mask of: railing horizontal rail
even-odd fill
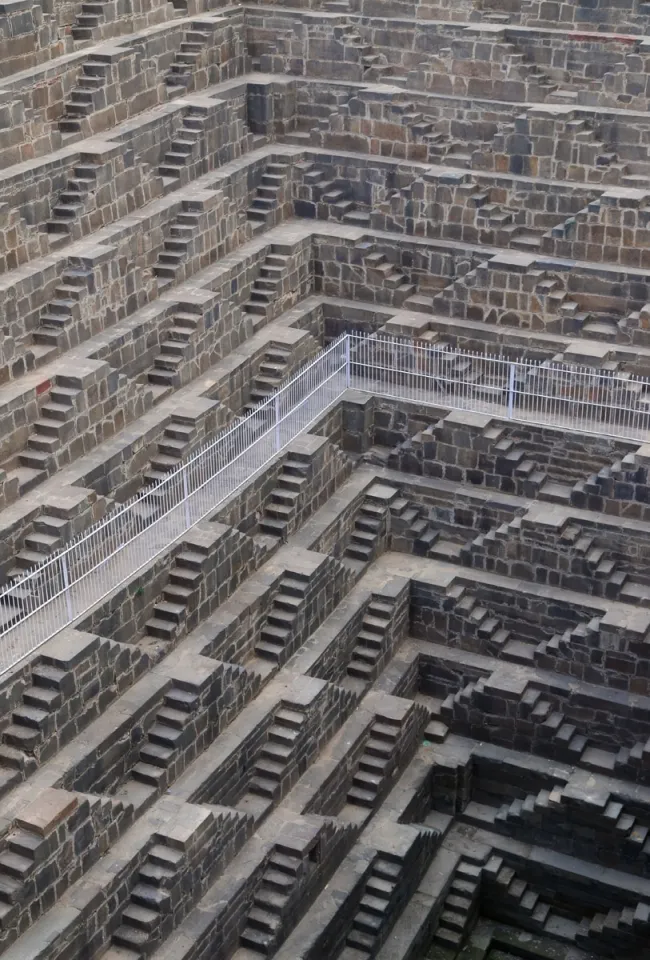
[[[38,647],[61,628],[75,620],[168,547],[176,539],[222,503],[299,434],[345,390],[347,340],[345,336],[327,348],[268,399],[259,404],[247,417],[226,428],[156,485],[149,486],[20,579],[11,583],[0,592],[0,673]]]
[[[480,413],[547,426],[643,442],[650,438],[650,380],[586,366],[522,360],[454,349],[445,344],[384,335],[347,334],[334,342],[248,415],[222,431],[157,484],[146,488],[27,574],[0,590],[0,674],[38,647],[61,628],[83,615],[222,503],[318,417],[350,386],[381,396]]]

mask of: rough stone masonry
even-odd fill
[[[348,389],[317,421],[126,583],[106,582],[104,599],[0,676],[0,955],[10,960],[650,960],[650,446],[640,441],[455,411],[451,396],[430,404]],[[650,4],[639,0],[265,0],[229,4],[220,0],[3,0],[0,17],[0,644],[29,589],[21,578],[138,493],[137,520],[143,530],[160,518],[159,483],[221,429],[233,425],[342,333],[381,334],[399,351],[408,337],[436,345],[467,392],[490,396],[483,366],[459,351],[533,361],[555,371],[586,363],[596,381],[619,374],[640,406],[650,402],[636,378],[650,373]]]

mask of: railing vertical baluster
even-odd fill
[[[508,397],[508,404],[507,415],[509,419],[512,419],[514,415],[514,399],[515,383],[516,367],[515,363],[510,363],[509,368]]]
[[[599,433],[606,429],[611,436],[647,442],[648,414],[643,397],[650,394],[650,380],[603,375],[589,369],[554,363],[542,365],[474,352],[451,350],[389,335],[344,334],[244,419],[225,428],[157,486],[144,488],[140,494],[114,511],[33,571],[0,592],[0,600],[14,609],[20,589],[20,608],[14,625],[1,632],[0,673],[105,596],[232,493],[261,468],[351,385],[381,395],[432,403],[437,406],[472,410],[556,427]],[[116,583],[110,583],[110,563],[120,554],[115,564]],[[94,582],[91,574],[102,566],[105,572]],[[487,380],[491,390],[480,389]]]

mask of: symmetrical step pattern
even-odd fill
[[[191,201],[183,201],[182,210],[170,225],[163,244],[163,249],[152,269],[158,280],[158,287],[161,291],[179,280],[182,274],[182,264],[190,255],[193,245],[194,238],[198,236],[201,226],[201,215],[202,205],[199,200],[198,206]]]
[[[380,932],[386,921],[386,915],[398,885],[403,863],[397,858],[393,860],[383,856],[378,856],[373,863],[363,896],[352,921],[351,929],[346,938],[346,944],[361,955],[374,955],[381,942]]]
[[[2,732],[2,744],[0,748],[0,786],[15,780],[22,779],[22,773],[32,772],[40,758],[41,748],[53,728],[55,712],[61,707],[67,694],[73,689],[74,683],[72,675],[61,668],[53,665],[36,663],[31,670],[31,685],[23,692],[21,705],[12,711],[11,722]]]
[[[93,272],[78,268],[67,268],[62,275],[61,282],[54,290],[54,297],[46,306],[39,319],[39,326],[32,335],[32,352],[42,352],[44,358],[51,356],[53,351],[68,348],[75,345],[78,338],[74,337],[73,330],[74,324],[80,317],[80,302],[86,297],[93,285]]]
[[[296,516],[298,502],[308,483],[309,463],[290,456],[283,462],[276,484],[264,506],[264,514],[260,521],[260,529],[265,533],[286,540],[290,521]]]
[[[557,784],[550,789],[543,789],[503,804],[495,815],[495,823],[505,827],[528,825],[535,829],[541,818],[552,818],[554,814],[564,817],[566,811],[562,785]],[[602,823],[613,834],[616,843],[622,845],[627,859],[633,860],[639,857],[646,859],[650,858],[650,827],[636,816],[626,811],[618,800],[610,800],[602,812]],[[574,811],[579,821],[580,807]]]
[[[74,167],[74,176],[67,181],[66,189],[59,195],[56,205],[52,208],[51,217],[45,224],[46,230],[50,236],[50,246],[53,247],[70,239],[73,225],[79,218],[84,211],[86,202],[91,194],[97,187],[97,169],[98,165],[88,160]]]
[[[331,217],[347,224],[367,228],[370,224],[370,214],[366,211],[360,209],[356,201],[350,194],[349,187],[338,186],[333,180],[329,179],[325,171],[314,164],[309,163],[302,166],[303,173],[302,180],[309,191],[311,201],[302,205],[298,201],[295,210],[303,215],[317,216],[321,219]]]
[[[153,365],[147,372],[147,378],[149,383],[156,387],[174,388],[181,385],[180,374],[180,368],[189,358],[191,351],[191,341],[198,331],[201,320],[201,315],[184,311],[179,311],[174,314],[172,325],[166,331],[165,338],[160,346],[160,353],[155,357]]]
[[[364,255],[364,262],[371,273],[379,276],[381,285],[392,292],[391,296],[393,304],[398,306],[403,304],[411,296],[415,294],[416,288],[409,280],[402,270],[389,260],[386,254],[376,251]]]
[[[146,634],[153,638],[173,643],[180,635],[187,612],[187,607],[193,595],[199,589],[203,576],[203,569],[208,557],[208,550],[195,543],[183,550],[176,556],[167,584],[164,589],[162,599],[155,604],[152,611],[152,616],[145,625]]]
[[[4,930],[9,927],[23,904],[25,884],[37,867],[41,855],[47,855],[49,845],[47,839],[33,831],[23,828],[15,828],[6,837],[0,857],[0,923]]]
[[[266,351],[257,373],[253,379],[250,389],[250,400],[244,407],[244,414],[252,412],[258,404],[266,400],[279,388],[289,371],[289,364],[291,357],[291,351],[287,348],[272,344]]]
[[[303,865],[300,857],[283,847],[282,850],[274,849],[253,898],[254,905],[247,918],[245,927],[240,937],[240,944],[249,950],[268,956],[272,955],[281,938],[283,922],[287,914],[292,898],[299,884]]]
[[[183,118],[182,123],[163,159],[163,163],[159,166],[158,171],[161,176],[169,180],[171,185],[180,183],[184,168],[199,156],[201,138],[205,135],[206,123],[206,117],[199,107],[191,107],[188,112]]]
[[[300,608],[305,602],[309,576],[291,571],[281,579],[278,591],[275,596],[265,623],[261,629],[259,638],[255,645],[255,655],[278,662],[284,657],[293,637],[296,622]]]
[[[81,10],[71,28],[71,32],[74,39],[78,41],[85,41],[94,39],[94,32],[105,19],[105,12],[107,4],[107,0],[84,0],[81,5]]]
[[[373,809],[386,783],[396,766],[401,729],[401,722],[386,718],[378,718],[372,725],[364,750],[352,780],[352,784],[347,794],[347,804]]]
[[[40,407],[40,417],[31,424],[32,428],[25,448],[17,457],[17,467],[7,470],[8,476],[18,478],[19,492],[21,496],[53,474],[57,468],[57,451],[72,440],[75,430],[77,409],[83,396],[83,391],[72,388],[52,385],[47,402]],[[31,565],[41,562],[44,557],[35,555],[31,559]]]
[[[17,581],[31,569],[41,564],[64,544],[71,532],[70,521],[46,513],[34,519],[32,526],[32,530],[25,535],[22,547],[14,557],[14,566],[7,571],[7,581]]]
[[[270,307],[279,297],[281,293],[283,280],[288,274],[291,258],[285,254],[280,253],[272,244],[271,251],[265,258],[260,268],[259,275],[253,283],[249,299],[242,305],[243,313],[251,316],[255,328],[270,319]]]
[[[99,101],[95,94],[108,84],[111,67],[110,62],[102,60],[101,55],[91,55],[88,60],[83,63],[77,85],[71,92],[69,100],[65,102],[63,118],[59,121],[59,129],[65,134],[76,134],[81,132],[82,128],[81,120],[94,112]]]
[[[291,764],[296,748],[298,739],[306,721],[306,716],[295,707],[281,707],[275,714],[267,735],[267,739],[254,763],[253,774],[248,786],[247,791],[275,803],[280,799],[282,788],[282,781]]]
[[[365,563],[373,561],[378,554],[381,542],[381,535],[384,528],[387,509],[385,505],[380,504],[366,496],[356,517],[349,543],[345,549],[345,557]]]
[[[621,909],[612,908],[606,913],[597,913],[591,918],[583,918],[575,935],[575,943],[587,950],[595,950],[599,955],[605,948],[608,956],[616,956],[620,950],[645,951],[650,933],[650,904],[639,902],[635,906],[625,907]],[[630,952],[630,956],[639,954]]]
[[[199,698],[197,693],[177,687],[172,687],[164,696],[163,705],[157,714],[154,724],[147,732],[147,740],[140,750],[138,763],[131,770],[131,777],[139,782],[158,788],[165,780],[166,771],[177,754],[184,730],[198,706]]]
[[[252,221],[258,229],[262,229],[266,226],[272,226],[271,217],[273,211],[277,209],[279,204],[279,195],[282,188],[287,179],[290,169],[288,163],[276,162],[267,164],[253,200],[247,211],[248,219]]]
[[[454,873],[451,885],[443,906],[434,940],[442,946],[455,950],[460,949],[471,931],[478,914],[482,867],[461,859]]]
[[[167,92],[170,97],[181,95],[187,92],[192,84],[194,71],[202,51],[210,41],[210,32],[201,29],[200,24],[191,24],[190,28],[184,33],[183,39],[169,71],[165,78]]]
[[[526,926],[536,931],[543,931],[551,913],[551,906],[542,900],[537,892],[531,888],[527,882],[518,877],[514,870],[506,865],[501,857],[495,855],[491,857],[483,868],[482,879],[489,892],[490,901],[498,905],[497,909],[507,914],[513,911],[523,918],[527,918]]]
[[[372,599],[369,603],[361,625],[347,670],[348,676],[366,681],[374,678],[379,660],[386,649],[386,636],[395,608],[395,603],[384,600]]]
[[[157,453],[151,459],[149,468],[144,475],[145,484],[155,485],[164,481],[168,474],[179,467],[183,459],[190,451],[192,442],[197,434],[194,426],[182,419],[172,416],[171,421],[165,428],[162,439],[157,446]]]
[[[122,915],[120,925],[113,935],[113,944],[128,951],[127,958],[140,957],[149,953],[160,939],[161,935],[160,929],[163,916],[173,909],[169,890],[177,881],[177,877],[184,855],[180,850],[158,843],[150,848],[146,861],[140,869],[138,880],[131,893],[130,901]]]

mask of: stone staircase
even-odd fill
[[[272,226],[272,214],[279,206],[279,194],[287,180],[290,170],[289,164],[282,162],[272,162],[267,165],[257,188],[255,196],[247,212],[248,219],[253,222],[256,231]]]
[[[125,948],[127,960],[144,956],[151,952],[161,936],[162,916],[172,910],[172,902],[169,889],[174,884],[185,855],[182,851],[157,842],[149,849],[146,861],[139,870],[138,881],[131,892],[129,902],[122,914],[120,925],[113,935],[112,942],[116,947]]]
[[[615,343],[628,326],[625,318],[610,312],[598,312],[591,310],[581,309],[578,303],[567,300],[561,306],[559,312],[559,320],[560,332],[567,335],[576,335],[601,342]]]
[[[595,538],[587,534],[576,524],[569,524],[561,530],[561,542],[571,546],[573,552],[583,559],[585,574],[590,577],[600,582],[598,592],[603,593],[611,599],[615,599],[624,587],[628,579],[628,575],[623,570],[619,569],[619,562],[608,554],[607,550],[597,544]]]
[[[3,930],[10,927],[26,898],[27,888],[31,876],[35,871],[41,858],[47,857],[49,850],[49,838],[46,838],[34,831],[19,827],[11,830],[6,837],[0,857],[0,921]]]
[[[357,27],[349,22],[344,23],[346,24],[334,27],[334,38],[345,48],[350,48],[352,55],[343,59],[355,61],[363,62],[363,58],[372,55],[372,47],[364,41],[358,31]]]
[[[617,484],[633,484],[640,482],[645,485],[647,478],[637,466],[634,453],[630,453],[604,466],[596,473],[590,474],[586,479],[576,481],[572,486],[568,485],[566,489],[567,501],[572,503],[575,496],[580,497],[580,504],[585,497],[592,495],[610,498],[614,496]]]
[[[551,703],[547,701],[538,692],[535,704],[530,713],[531,719],[536,725],[537,752],[543,755],[550,755],[557,758],[578,761],[587,746],[587,738],[578,733],[575,725],[566,721],[566,717],[561,711],[553,710]]]
[[[171,285],[183,279],[183,264],[190,256],[194,247],[194,242],[201,230],[201,215],[207,207],[202,199],[198,197],[195,199],[182,201],[182,210],[169,226],[164,240],[163,247],[153,268],[153,272],[158,280],[158,290],[162,291]]]
[[[529,688],[520,701],[519,711],[521,716],[525,716],[535,725],[534,736],[534,752],[557,759],[575,762],[579,760],[587,745],[587,738],[578,732],[575,725],[567,721],[565,715],[560,710],[554,710],[552,704],[543,697],[540,691]]]
[[[132,779],[157,789],[166,783],[167,770],[178,755],[178,749],[183,740],[183,734],[199,704],[199,697],[196,692],[173,686],[164,696],[163,705],[156,715],[154,723],[147,731],[146,741],[139,751],[139,760],[132,769],[130,775]]]
[[[40,417],[32,423],[26,446],[22,452],[6,464],[7,477],[18,479],[19,495],[23,495],[55,472],[57,468],[56,452],[65,444],[72,440],[76,427],[76,416],[79,406],[83,399],[83,391],[70,388],[52,385],[47,402],[40,407]]]
[[[172,415],[170,423],[165,427],[162,439],[157,446],[157,453],[151,458],[149,467],[144,474],[145,485],[154,486],[166,480],[168,475],[180,466],[184,457],[190,453],[192,443],[196,436],[196,429],[194,425],[178,415]]]
[[[476,209],[476,224],[479,231],[481,242],[490,242],[500,246],[506,246],[532,253],[540,251],[545,230],[541,229],[534,229],[520,222],[525,216],[525,208],[508,207],[502,204],[488,201],[483,203],[479,202],[480,195],[474,197]]]
[[[629,955],[644,955],[650,935],[650,904],[639,902],[633,907],[625,907],[621,909],[612,908],[606,913],[597,913],[591,918],[583,918],[575,935],[575,943],[582,948],[601,954],[604,947],[608,956]],[[631,954],[631,950],[641,950],[642,954]]]
[[[346,939],[346,945],[356,951],[361,955],[374,956],[381,943],[380,935],[382,927],[386,925],[386,914],[396,893],[403,867],[403,861],[399,858],[389,859],[387,855],[378,855],[373,862],[363,895],[352,920],[351,928]]]
[[[359,63],[362,69],[362,80],[366,82],[389,82],[394,85],[406,85],[409,78],[401,67],[388,63],[386,55],[376,53],[371,45],[364,40],[358,31],[357,26],[351,23],[347,23],[334,28],[334,37],[344,46],[344,61]]]
[[[90,115],[101,106],[100,100],[97,94],[108,83],[111,72],[110,62],[103,60],[101,54],[91,54],[88,59],[82,65],[77,84],[70,93],[70,98],[65,102],[63,116],[59,122],[59,128],[63,134],[76,134],[82,132],[82,120]]]
[[[433,556],[431,552],[440,539],[440,531],[430,520],[423,516],[425,509],[416,504],[408,504],[407,509],[398,514],[400,521],[406,525],[408,534],[413,542],[413,553],[418,556],[428,557]]]
[[[281,937],[282,925],[290,907],[292,896],[298,887],[303,865],[302,856],[283,844],[281,849],[275,848],[268,861],[260,882],[253,896],[253,906],[246,919],[246,924],[240,938],[240,944],[248,950],[267,956],[273,955]]]
[[[283,659],[293,637],[294,623],[301,607],[305,602],[309,576],[288,570],[281,580],[266,620],[260,631],[260,636],[254,647],[256,655],[279,663]]]
[[[149,637],[165,641],[172,642],[178,637],[187,612],[187,605],[192,595],[199,588],[203,575],[203,570],[209,551],[195,542],[176,555],[168,582],[163,591],[162,599],[153,605],[152,616],[145,624],[145,632]]]
[[[609,555],[606,549],[598,545],[595,538],[587,534],[576,524],[568,523],[561,531],[558,538],[557,549],[558,554],[571,557],[573,572],[588,579],[591,586],[590,592],[595,595],[615,599],[629,586],[630,598],[633,602],[634,589],[625,570],[620,569],[619,561]],[[516,517],[511,521],[476,537],[463,552],[465,565],[474,566],[476,556],[503,559],[507,555],[513,540],[519,540],[522,522],[522,517]]]
[[[11,723],[2,730],[0,753],[0,791],[23,778],[22,774],[29,774],[37,765],[44,742],[53,731],[54,716],[72,687],[72,676],[61,668],[54,665],[36,663],[31,672],[31,685],[24,690],[21,705],[12,710]]]
[[[383,599],[372,598],[366,610],[346,672],[348,676],[365,681],[374,679],[378,662],[386,646],[386,636],[395,608],[395,603]]]
[[[80,303],[88,294],[95,280],[92,271],[73,268],[68,268],[63,272],[60,284],[54,289],[54,297],[46,306],[39,319],[39,325],[32,335],[32,350],[38,357],[37,363],[52,358],[54,352],[75,347],[80,337],[73,332],[74,324],[81,319]]]
[[[252,316],[254,328],[256,329],[270,319],[270,308],[279,297],[282,290],[283,280],[287,277],[291,263],[291,257],[283,253],[276,245],[272,245],[261,266],[259,274],[252,286],[249,299],[242,306],[243,313]]]
[[[275,714],[267,735],[267,739],[253,765],[252,776],[247,788],[247,792],[274,803],[280,799],[282,782],[293,760],[298,741],[306,721],[306,715],[294,706],[283,706]]]
[[[108,6],[108,0],[84,0],[81,5],[81,8],[71,28],[71,33],[75,41],[86,41],[95,39],[95,32],[105,20],[106,10]]]
[[[264,505],[264,512],[260,522],[260,528],[262,532],[283,540],[287,539],[290,520],[295,517],[299,498],[308,483],[309,461],[290,456],[284,460],[275,486]]]
[[[518,877],[514,870],[506,865],[501,857],[496,855],[491,857],[483,868],[482,879],[485,892],[491,901],[499,904],[498,909],[509,913],[516,912],[529,927],[536,931],[544,931],[551,909],[550,905],[542,900],[537,892],[531,888],[527,882]]]
[[[191,22],[189,29],[184,32],[183,39],[168,73],[165,78],[167,93],[170,98],[184,94],[192,87],[195,68],[203,50],[211,40],[211,33],[201,21]],[[214,25],[210,24],[211,30]]]
[[[71,532],[69,520],[50,515],[46,513],[34,519],[31,531],[25,534],[22,547],[15,555],[13,566],[7,570],[6,577],[8,582],[17,581],[30,571],[44,562],[63,545],[70,538]]]
[[[371,275],[379,278],[381,286],[391,291],[393,295],[393,302],[395,306],[405,305],[405,301],[417,291],[415,285],[409,281],[406,275],[393,263],[389,261],[386,254],[376,251],[362,254],[364,263]]]
[[[556,634],[547,641],[541,641],[534,650],[534,661],[543,656],[558,658],[566,657],[572,659],[575,646],[590,647],[599,647],[600,629],[600,618],[593,618],[588,621],[580,623],[572,628],[568,628],[561,634]]]
[[[147,380],[152,386],[174,389],[181,385],[180,367],[190,358],[191,350],[191,341],[197,334],[202,321],[202,314],[191,313],[186,310],[176,312],[173,318],[172,325],[166,330],[165,337],[160,346],[160,352],[155,358],[152,366],[146,373]]]
[[[253,378],[250,390],[250,399],[242,409],[245,414],[251,413],[258,404],[266,400],[278,389],[289,372],[289,363],[293,354],[289,348],[271,344],[265,353],[257,374]]]
[[[471,169],[474,164],[473,158],[475,154],[479,154],[486,149],[486,143],[475,140],[459,140],[439,132],[429,132],[422,135],[423,140],[427,146],[428,158],[430,162],[457,167],[463,169]]]
[[[546,700],[541,692],[529,686],[517,704],[516,715],[532,726],[530,750],[533,754],[595,770],[606,774],[642,782],[647,780],[646,770],[650,756],[650,744],[644,739],[615,750],[592,743],[562,711],[554,708],[550,701]],[[485,680],[479,679],[468,683],[454,694],[450,693],[440,706],[440,718],[458,733],[467,730],[469,708],[481,709],[481,701],[485,694]]]
[[[323,218],[329,218],[330,216],[347,224],[362,227],[370,227],[370,213],[359,208],[356,202],[350,195],[349,188],[337,186],[333,180],[328,179],[325,171],[312,162],[302,166],[303,174],[303,182],[309,189],[312,207],[311,214]],[[298,204],[297,211],[301,212]]]
[[[445,899],[433,941],[441,946],[455,951],[460,950],[472,929],[478,914],[480,897],[482,867],[461,859],[454,872],[449,891]]]
[[[454,616],[462,620],[464,624],[464,629],[478,638],[481,647],[485,646],[487,651],[499,657],[510,642],[510,632],[502,626],[502,622],[497,618],[492,616],[489,611],[468,588],[460,584],[456,584],[447,588],[446,595],[453,611]]]
[[[389,718],[377,718],[373,724],[347,794],[347,804],[373,809],[376,804],[385,785],[396,766],[402,724]]]
[[[183,172],[190,163],[198,158],[200,151],[200,143],[205,133],[206,121],[206,114],[200,107],[190,107],[173,139],[169,150],[164,156],[162,164],[158,167],[158,172],[163,178],[164,187],[169,188],[179,185],[183,180]]]
[[[495,816],[495,823],[506,827],[510,825],[529,824],[534,827],[543,818],[558,816],[564,821],[566,813],[566,805],[564,801],[563,786],[557,784],[550,789],[541,789],[536,793],[527,794],[501,806]],[[599,819],[602,826],[614,836],[616,843],[621,843],[628,858],[633,859],[639,856],[650,857],[650,828],[647,824],[639,822],[638,818],[624,810],[623,804],[616,800],[610,800],[602,811]],[[594,815],[590,810],[584,817],[585,821],[591,823]],[[578,815],[575,819],[580,820],[581,807],[575,806],[575,810]]]
[[[381,534],[385,524],[385,519],[388,513],[386,505],[378,503],[369,497],[366,496],[356,516],[350,539],[346,547],[344,556],[350,559],[364,563],[372,562],[376,557],[379,551]]]
[[[45,229],[49,236],[50,247],[54,249],[69,240],[73,237],[74,229],[84,211],[88,200],[91,194],[97,187],[97,176],[99,165],[89,160],[82,160],[82,162],[73,168],[74,176],[69,179],[65,189],[61,193],[52,209],[50,219],[45,222]]]

